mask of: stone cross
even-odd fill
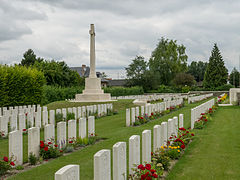
[[[92,24],[91,23],[89,32],[90,36],[90,73],[89,77],[92,78],[96,78],[95,65],[95,33],[94,24]]]

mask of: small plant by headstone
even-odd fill
[[[75,118],[75,114],[73,113],[67,113],[67,121],[70,120],[74,120]]]
[[[32,153],[30,153],[29,158],[29,163],[32,165],[36,165],[37,161],[37,157]]]
[[[55,116],[55,123],[57,124],[59,122],[64,121],[63,114],[61,113],[56,113]]]
[[[25,168],[21,165],[17,165],[19,166],[16,166],[16,170],[23,170]]]

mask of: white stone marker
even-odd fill
[[[194,116],[194,109],[191,109],[191,129],[194,129],[195,118],[194,120],[195,117]]]
[[[88,119],[88,137],[91,136],[95,136],[95,117],[93,116],[89,116]]]
[[[25,115],[24,114],[20,114],[18,115],[19,119],[19,130],[22,131],[24,130],[22,129],[26,129],[26,122]]]
[[[81,108],[82,107],[77,107],[77,119],[80,119],[82,117]]]
[[[173,116],[174,129],[175,136],[177,136],[178,132],[178,118],[176,115],[174,118]]]
[[[55,124],[55,111],[53,110],[51,110],[49,111],[50,115],[50,124],[56,125]]]
[[[9,133],[9,157],[14,157],[15,163],[17,165],[22,165],[23,163],[23,146],[22,131],[16,130],[18,131],[13,131]]]
[[[86,118],[84,117],[85,118],[80,118],[79,121],[79,136],[82,138],[80,139],[86,138]]]
[[[47,111],[47,106],[43,106],[43,111]]]
[[[28,131],[28,158],[30,154],[31,153],[32,153],[37,157],[39,157],[40,143],[40,129],[37,127],[31,127],[33,128],[29,128]]]
[[[7,137],[8,131],[8,125],[7,116],[0,116],[0,130],[2,134],[3,132],[5,138],[6,135]]]
[[[74,107],[73,106],[72,111],[74,114],[75,120],[77,120],[77,109],[78,108]]]
[[[60,149],[66,146],[66,122],[61,122],[57,123],[57,143]]]
[[[135,108],[133,108],[135,107],[131,108],[131,120],[133,126],[135,122]]]
[[[126,159],[126,142],[117,142],[117,143],[113,145],[113,179],[116,180],[126,180],[127,174],[126,168],[127,164]]]
[[[180,128],[184,127],[184,123],[183,119],[184,115],[183,114],[179,114],[179,128]]]
[[[67,117],[67,109],[66,108],[62,108],[63,119],[64,117],[65,121]]]
[[[135,116],[138,117],[139,115],[139,107],[136,107],[136,112],[135,110],[136,114]]]
[[[153,150],[154,152],[161,147],[162,143],[161,145],[161,126],[159,125],[155,125],[153,129]]]
[[[71,108],[69,108],[67,109],[68,113],[73,113],[73,109]]]
[[[10,117],[10,125],[11,131],[14,131],[18,129],[17,118],[17,116],[13,115],[8,116]]]
[[[36,115],[35,118],[35,127],[37,127],[41,128],[41,111],[38,111],[34,114]]]
[[[106,149],[105,149],[98,151],[94,156],[94,180],[111,180],[111,161],[110,150]]]
[[[150,163],[151,161],[151,130],[144,130],[142,133],[142,162],[145,163]]]
[[[86,107],[84,106],[82,106],[82,117],[86,117]]]
[[[68,141],[75,139],[76,141],[76,120],[69,120],[68,123]]]
[[[126,109],[126,125],[127,127],[130,126],[131,121],[130,114],[130,109]]]
[[[144,114],[144,106],[141,106],[141,115],[143,118]]]
[[[140,136],[138,135],[134,135],[129,138],[129,174],[132,174],[133,173],[132,168],[134,168],[133,164],[134,165],[135,164],[139,165],[140,163]]]
[[[161,147],[162,145],[166,146],[167,144],[168,139],[168,135],[167,132],[168,134],[167,127],[167,122],[162,122],[161,125]]]
[[[45,126],[44,129],[44,139],[46,143],[54,141],[53,144],[55,141],[55,128],[54,124],[49,124]]]
[[[48,111],[44,111],[42,112],[42,116],[43,122],[42,120],[43,126],[44,126],[48,124]]]
[[[65,166],[58,170],[55,174],[55,180],[80,180],[80,173],[79,169],[80,171],[79,165],[69,165]]]
[[[173,119],[168,119],[168,128],[167,126],[168,134],[168,139],[172,136],[173,132]]]

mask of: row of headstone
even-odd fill
[[[211,97],[213,96],[213,93],[209,93],[211,94],[207,94],[196,96],[194,96],[188,97],[188,104],[197,102]]]
[[[136,118],[146,116],[144,115],[150,116],[152,112],[153,113],[159,112],[160,113],[166,110],[166,109],[172,107],[170,106],[175,106],[179,105],[183,103],[183,99],[176,99],[178,100],[169,101],[153,104],[148,104],[145,106],[137,107],[133,107],[130,109],[126,109],[126,126],[134,125]]]
[[[113,145],[113,162],[112,160],[113,165],[111,166],[111,149],[104,149],[97,152],[94,156],[94,180],[110,180],[111,176],[117,180],[123,179],[127,179],[127,157],[126,142],[118,142]],[[142,158],[142,163],[151,163],[151,152],[152,143],[151,136],[152,130],[144,130],[142,133],[142,150],[141,152],[140,135],[134,135],[129,138],[129,156],[128,160],[129,160],[128,164],[129,174],[133,174],[132,168],[134,168],[134,165],[139,165]],[[183,114],[179,114],[179,122],[177,117],[172,118],[174,119],[169,119],[168,122],[162,122],[161,125],[155,125],[153,129],[153,150],[154,152],[162,146],[167,145],[168,139],[177,133],[179,127],[183,127]],[[113,175],[110,175],[112,171]]]
[[[23,161],[23,148],[22,131],[18,130],[9,133],[9,157],[13,158],[13,161],[14,159],[16,165],[22,165]],[[77,125],[76,120],[69,120],[68,123],[68,135],[67,137],[66,131],[67,125],[66,127],[66,122],[61,122],[57,123],[57,145],[58,145],[60,149],[65,147],[68,142],[73,140],[77,138]],[[39,157],[40,139],[40,128],[38,127],[33,127],[28,129],[28,156],[29,156],[31,152],[33,154],[37,157]],[[86,118],[80,118],[79,121],[79,137],[83,138],[95,136],[95,117],[93,116],[89,116],[88,118],[88,122],[87,124]],[[55,128],[53,124],[49,124],[44,127],[44,139],[45,143],[51,142],[55,145]],[[86,131],[88,125],[88,131],[87,130]]]
[[[0,132],[6,136],[8,133],[8,122],[10,122],[10,133],[11,131],[27,129],[31,127],[37,127],[41,128],[43,125],[43,127],[48,124],[54,124],[55,126],[55,113],[62,113],[65,120],[67,116],[67,112],[74,113],[75,115],[75,120],[76,120],[82,117],[86,117],[91,116],[96,113],[100,116],[107,115],[108,111],[112,111],[113,109],[113,105],[111,104],[99,104],[97,105],[87,106],[68,108],[59,109],[55,110],[50,110],[49,113],[46,106],[42,107],[38,106],[36,108],[29,106],[27,108],[23,109],[25,111],[17,113],[18,111],[15,110],[10,107],[11,108],[7,111],[4,107],[4,112],[2,116],[0,116]]]
[[[191,129],[194,129],[194,125],[195,121],[196,121],[200,118],[202,113],[204,113],[215,104],[215,100],[214,98],[210,100],[192,109],[191,110]]]

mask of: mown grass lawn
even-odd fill
[[[154,125],[159,124],[163,121],[166,121],[174,116],[178,116],[180,113],[184,113],[184,126],[189,128],[190,124],[190,109],[204,102],[200,102],[193,104],[187,105],[179,110],[172,113],[164,116],[159,119],[137,127],[125,127],[125,108],[133,106],[131,100],[122,100],[114,103],[114,109],[118,110],[119,114],[113,116],[109,116],[98,119],[96,119],[96,133],[99,137],[107,139],[96,144],[72,153],[66,156],[62,156],[47,163],[11,177],[9,179],[22,179],[26,180],[39,179],[43,180],[48,179],[54,179],[54,174],[57,170],[66,165],[71,164],[80,164],[80,173],[81,179],[88,180],[93,180],[93,157],[96,152],[102,149],[111,149],[114,144],[120,141],[126,141],[128,146],[128,140],[130,136],[135,134],[140,135],[144,129],[148,129],[152,130]],[[64,107],[69,107],[74,105],[70,103],[57,102],[48,105],[48,109],[54,109]],[[0,156],[4,155],[3,152],[8,153],[8,144],[7,140],[0,140]],[[74,106],[82,105],[78,104]]]
[[[169,174],[167,178],[169,180],[199,180],[197,179],[206,180],[235,180],[240,179],[240,107],[234,106],[236,107],[219,107],[217,111],[213,116],[213,120],[209,122],[206,128],[201,130],[195,131],[196,133],[195,139],[193,141],[189,146],[187,150],[183,156],[176,164]]]

